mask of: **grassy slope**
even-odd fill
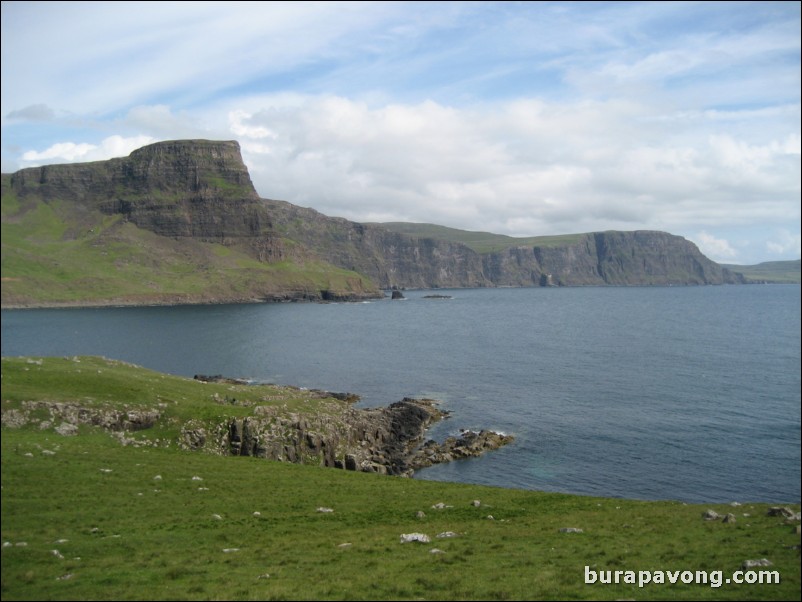
[[[800,266],[801,260],[795,260],[793,261],[788,261],[766,262],[754,265],[747,266],[741,265],[723,265],[733,271],[742,273],[749,281],[779,283],[802,283],[802,272]]]
[[[430,224],[420,223],[394,222],[376,224],[389,230],[421,238],[431,238],[464,244],[479,253],[487,253],[499,251],[514,246],[534,246],[549,247],[567,245],[579,242],[584,234],[575,234],[519,238],[485,232],[467,231]]]
[[[767,504],[706,506],[596,498],[404,479],[242,458],[179,451],[175,445],[137,448],[121,446],[108,435],[83,425],[78,437],[63,437],[39,428],[2,429],[2,541],[2,581],[2,599],[778,599],[800,599],[799,538],[783,519],[766,516]],[[243,407],[213,404],[212,395],[234,394],[244,402],[315,408],[298,390],[199,383],[100,358],[44,359],[7,358],[2,361],[3,411],[18,407],[23,400],[79,400],[84,404],[167,405],[165,426],[136,434],[137,438],[169,438],[171,419],[248,411]],[[768,557],[782,577],[781,585],[649,585],[584,585],[584,566],[614,570],[722,570],[727,578],[746,559]],[[708,507],[738,515],[736,524],[702,521],[701,512]],[[400,544],[399,534],[421,532],[432,536],[431,544]],[[443,531],[455,531],[459,538],[435,539]],[[559,533],[562,527],[582,527],[583,533]],[[441,502],[454,507],[436,511],[431,505]],[[334,509],[333,513],[315,512],[320,505]],[[445,553],[429,553],[435,546]]]
[[[32,203],[23,207],[5,190],[2,199],[2,301],[4,305],[48,303],[57,304],[119,302],[123,303],[237,301],[263,298],[267,295],[287,291],[318,291],[359,292],[360,285],[371,290],[372,283],[355,273],[318,262],[269,264],[260,262],[230,247],[188,239],[177,240],[161,236],[121,221],[120,216],[106,216],[96,212],[77,213],[59,203]]]

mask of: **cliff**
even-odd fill
[[[307,299],[314,300],[379,297],[379,288],[449,288],[498,286],[715,284],[743,282],[743,277],[709,260],[688,240],[662,232],[606,232],[522,240],[476,232],[493,240],[481,247],[460,241],[468,233],[431,226],[421,236],[408,226],[400,232],[397,225],[360,224],[281,201],[259,198],[235,141],[184,140],[156,143],[134,151],[127,157],[98,162],[28,168],[2,177],[2,299],[4,306],[34,305],[180,303]]]
[[[299,207],[283,201],[264,200],[276,228],[282,235],[298,242],[332,264],[364,274],[384,288],[402,287],[407,288],[449,288],[493,286],[492,282],[485,277],[481,257],[466,245],[429,238],[418,238],[395,232],[376,225],[363,224],[326,216],[312,209]]]
[[[397,225],[361,224],[331,217],[281,201],[265,200],[275,227],[285,236],[299,242],[333,264],[365,274],[384,288],[450,288],[495,286],[684,285],[744,283],[742,276],[719,265],[704,256],[694,244],[684,238],[659,231],[601,232],[559,237],[543,237],[543,244],[534,239],[497,238],[503,242],[490,246],[502,248],[482,252],[460,242],[428,235],[446,230],[417,225],[426,235],[414,235],[414,230]]]
[[[236,141],[187,140],[153,144],[134,151],[128,157],[89,163],[45,166],[21,170],[2,177],[2,265],[4,306],[169,303],[202,303],[300,299],[311,300],[373,298],[381,295],[375,285],[363,276],[325,263],[302,247],[277,235],[267,210],[254,189]]]
[[[191,237],[204,241],[227,243],[247,241],[258,246],[270,246],[272,232],[269,217],[262,206],[242,160],[238,143],[234,141],[183,140],[153,144],[134,151],[128,157],[81,164],[49,165],[21,170],[11,175],[9,189],[21,202],[31,199],[38,199],[46,203],[68,203],[73,211],[97,210],[107,215],[120,215],[126,221],[162,236],[175,237]]]
[[[629,232],[612,231],[582,234],[578,242],[556,247],[547,246],[513,247],[500,252],[490,253],[484,256],[484,265],[489,278],[497,285],[687,285],[742,283],[744,279],[740,275],[720,266],[703,255],[693,243],[681,237],[658,231],[639,231]]]

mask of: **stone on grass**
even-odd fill
[[[416,518],[421,519],[425,518],[426,516],[426,515],[422,510],[421,512],[420,510],[416,512]]]
[[[322,513],[332,513],[335,511],[331,508],[325,507],[318,507],[316,510],[317,512]]]
[[[458,537],[458,534],[452,531],[445,531],[447,532],[442,532],[436,535],[437,538],[449,538]]]
[[[420,533],[411,533],[407,534],[400,534],[400,542],[403,543],[417,542],[424,543],[430,543],[430,538],[428,535]]]
[[[718,513],[711,509],[709,509],[702,513],[702,515],[703,519],[709,521],[716,520],[720,520],[718,519],[722,518]]]
[[[55,428],[55,432],[60,435],[65,436],[76,436],[78,433],[78,428],[76,425],[69,423],[65,422]]]
[[[764,559],[754,559],[746,560],[742,563],[741,568],[745,570],[750,569],[755,567],[759,567],[772,566],[772,562],[767,559],[763,558]]]
[[[563,528],[559,529],[559,532],[564,533],[583,533],[583,531],[581,528],[569,527],[565,527],[567,528]]]
[[[431,554],[441,554],[445,553],[444,551],[437,548],[432,548],[430,551]]]
[[[768,516],[780,516],[786,519],[791,520],[800,520],[801,515],[797,512],[795,512],[791,509],[787,507],[771,507],[767,513]]]
[[[222,520],[222,516],[218,514],[212,514],[212,519],[217,520]]]
[[[472,505],[475,507],[480,507],[481,505],[481,501],[479,500],[473,500]]]
[[[730,513],[729,513],[724,516],[722,522],[727,523],[734,523],[736,522],[736,518],[734,514]]]

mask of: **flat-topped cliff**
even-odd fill
[[[552,237],[547,241],[498,237],[491,249],[477,249],[463,242],[377,224],[361,224],[284,202],[259,198],[235,141],[181,140],[150,144],[122,158],[86,163],[40,166],[2,175],[3,305],[133,303],[182,303],[304,299],[313,300],[377,297],[381,288],[434,288],[511,286],[638,285],[688,285],[744,282],[744,277],[709,260],[690,241],[661,231],[605,232]]]

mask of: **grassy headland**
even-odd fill
[[[354,272],[335,267],[310,257],[268,262],[260,261],[241,247],[187,237],[167,237],[139,227],[119,215],[107,215],[97,210],[58,200],[43,201],[35,197],[20,201],[11,189],[8,176],[4,175],[2,201],[2,303],[4,307],[27,306],[116,305],[234,302],[284,299],[317,299],[323,290],[335,297],[378,296],[378,291],[370,280]],[[291,242],[285,241],[285,250],[292,257]]]
[[[754,265],[724,265],[733,271],[742,273],[750,282],[762,283],[764,282],[768,283],[797,284],[802,283],[802,271],[800,267],[802,261],[798,260],[786,261],[766,262]]]
[[[101,358],[4,358],[2,366],[2,408],[5,426],[26,410],[32,420],[19,427],[4,426],[2,434],[2,599],[578,599],[800,599],[799,536],[793,523],[768,514],[770,503],[694,505],[600,498],[424,481],[180,450],[175,437],[182,421],[247,415],[265,404],[313,414],[333,402],[294,388],[207,383],[180,378]],[[722,571],[726,580],[748,559],[769,558],[782,583],[769,585],[627,584],[584,584],[585,566],[597,571]],[[128,411],[157,406],[162,415],[151,428],[130,434],[127,447],[99,427],[81,423],[77,436],[62,436],[53,431],[60,426],[36,402],[80,404],[84,408],[116,408]],[[736,523],[702,520],[706,509],[735,514]],[[429,534],[431,543],[399,543],[400,534]],[[579,528],[582,532],[560,532],[564,528]],[[238,403],[220,403],[236,395]],[[447,531],[457,536],[436,538]]]

